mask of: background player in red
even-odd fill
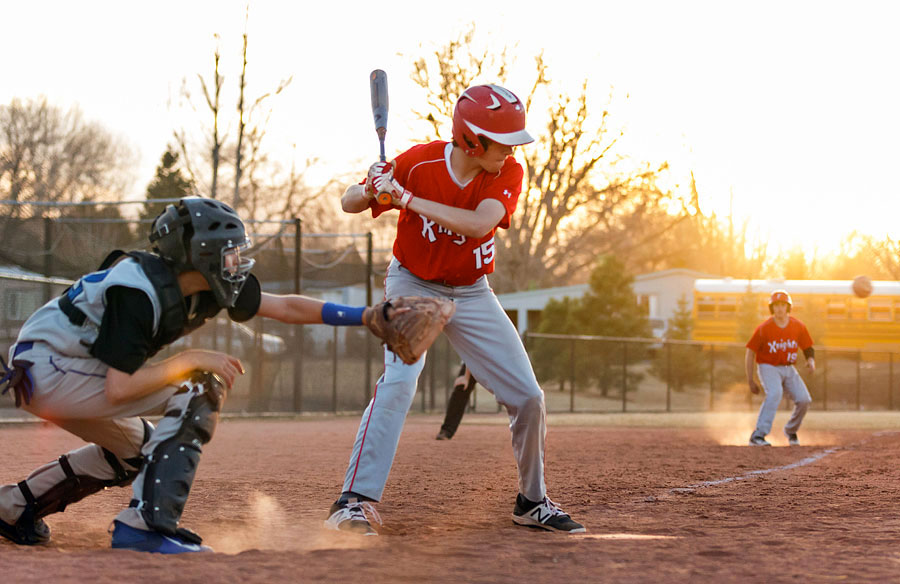
[[[453,116],[453,143],[438,141],[414,146],[389,163],[374,163],[364,183],[349,186],[342,197],[343,211],[356,214],[370,209],[374,218],[391,209],[400,209],[392,260],[385,279],[386,298],[409,295],[448,298],[456,304],[456,312],[443,331],[474,376],[507,409],[518,472],[518,492],[513,509],[514,523],[563,532],[586,531],[547,498],[544,480],[545,400],[519,336],[485,278],[494,268],[495,252],[494,233],[497,228],[508,228],[522,187],[523,169],[512,155],[515,146],[534,141],[525,128],[526,114],[524,104],[509,90],[495,85],[469,87],[458,99]],[[326,527],[376,535],[365,514],[381,498],[425,359],[407,366],[386,349],[385,368],[362,419],[345,476],[342,493],[330,512]],[[391,192],[392,204],[382,205],[374,199],[377,192]]]
[[[797,319],[789,315],[792,304],[791,296],[784,290],[775,290],[771,296],[769,306],[772,317],[759,325],[746,345],[745,365],[750,391],[757,395],[760,389],[754,378],[753,365],[755,361],[758,375],[766,394],[760,409],[756,427],[749,440],[750,445],[765,446],[771,445],[765,438],[771,429],[778,406],[781,401],[784,388],[788,391],[795,404],[794,411],[783,429],[790,445],[798,445],[797,432],[807,412],[811,399],[808,389],[794,366],[799,351],[803,351],[809,372],[814,374],[815,364],[813,342],[805,325]]]

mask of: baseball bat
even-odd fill
[[[376,133],[378,137],[380,145],[380,162],[386,162],[385,149],[385,141],[389,104],[388,98],[387,77],[385,71],[377,69],[370,73],[370,82],[371,104]],[[377,201],[381,204],[390,204],[391,200],[391,194],[383,192],[376,195]]]

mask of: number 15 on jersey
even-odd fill
[[[483,243],[478,247],[474,248],[472,252],[475,257],[475,264],[476,269],[480,269],[484,266],[491,263],[494,259],[494,252],[495,248],[493,236],[491,239]]]

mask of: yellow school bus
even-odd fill
[[[739,323],[750,311],[741,307],[755,304],[757,324],[769,316],[768,301],[773,290],[784,289],[792,296],[792,314],[805,323],[813,334],[815,345],[851,348],[867,351],[900,351],[900,283],[892,281],[873,281],[873,292],[867,299],[860,299],[853,294],[851,280],[753,280],[724,278],[720,279],[697,279],[694,284],[693,299],[694,339],[701,341],[744,342],[748,339],[738,339]]]

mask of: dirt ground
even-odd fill
[[[413,414],[407,423],[383,500],[377,507],[384,522],[378,538],[324,531],[321,522],[340,488],[358,420],[355,416],[295,420],[224,419],[206,450],[182,524],[199,532],[218,553],[165,556],[108,549],[111,518],[130,500],[130,489],[109,489],[48,518],[54,539],[48,547],[26,548],[0,540],[0,581],[7,582],[223,582],[696,582],[900,582],[900,461],[900,431],[874,428],[823,429],[814,425],[800,434],[805,446],[789,447],[773,431],[774,448],[743,447],[745,428],[631,427],[583,418],[552,418],[547,446],[547,481],[550,496],[589,530],[586,534],[567,536],[515,526],[510,519],[517,481],[507,428],[497,416],[470,416],[452,441],[434,441],[440,418]],[[41,423],[0,426],[0,483],[17,482],[34,467],[80,444],[80,440]]]

